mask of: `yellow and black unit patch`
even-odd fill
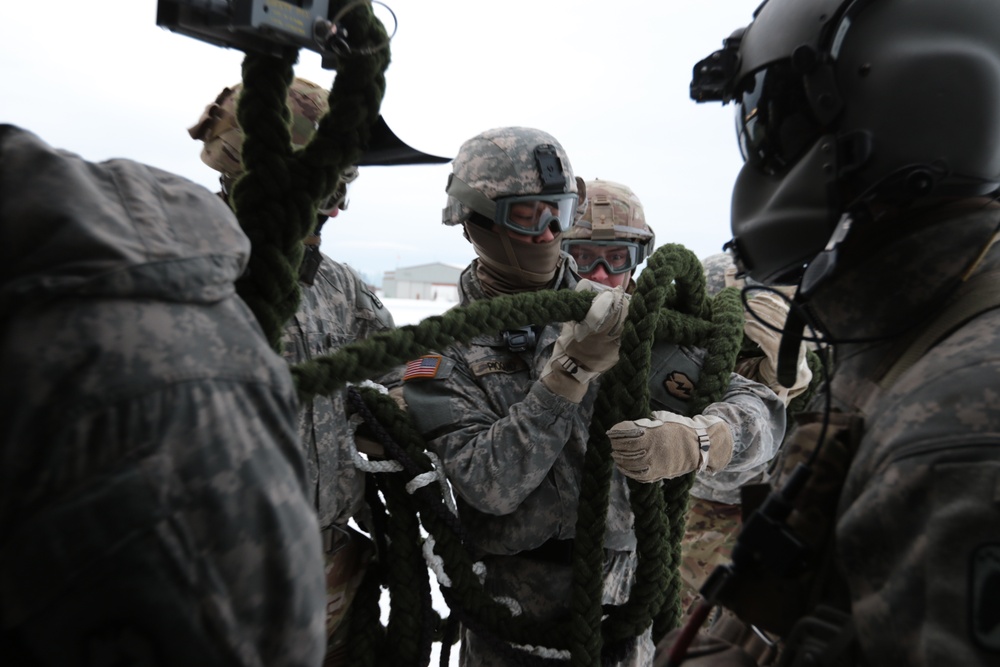
[[[663,386],[668,394],[682,401],[690,401],[693,395],[694,387],[694,381],[683,372],[675,370],[668,373],[663,382]]]

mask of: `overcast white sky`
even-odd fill
[[[716,49],[732,30],[749,22],[759,0],[619,0],[613,3],[582,0],[387,0],[399,20],[382,113],[395,132],[410,145],[428,153],[453,156],[464,140],[492,126],[525,125],[549,131],[564,145],[577,175],[625,182],[640,196],[659,243],[681,243],[701,257],[718,251],[729,236],[729,206],[732,183],[741,164],[734,136],[731,107],[694,104],[687,95],[694,62]],[[223,87],[239,81],[242,53],[217,47],[156,27],[156,0],[48,0],[44,2],[5,2],[0,28],[0,121],[29,129],[54,146],[71,150],[92,161],[124,156],[181,174],[215,191],[218,175],[199,161],[201,143],[190,139],[186,130]],[[351,190],[351,208],[325,227],[322,246],[327,255],[354,266],[373,279],[394,268],[437,261],[465,265],[474,254],[459,230],[439,223],[449,165],[364,168]],[[329,87],[336,73],[321,68],[319,55],[303,50],[295,74]]]

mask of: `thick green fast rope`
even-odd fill
[[[629,307],[629,316],[623,335],[620,363],[602,378],[591,424],[574,547],[574,580],[573,613],[577,620],[571,631],[571,650],[574,665],[600,665],[602,652],[614,657],[628,648],[619,644],[642,633],[670,599],[678,596],[679,584],[676,569],[680,535],[676,529],[686,513],[686,495],[673,494],[666,503],[661,485],[629,482],[630,499],[636,524],[638,569],[629,602],[616,609],[602,609],[603,542],[612,468],[607,430],[620,421],[645,417],[650,413],[648,375],[652,349],[657,341],[699,345],[708,351],[692,405],[692,415],[700,412],[706,405],[719,399],[725,390],[742,338],[742,307],[735,293],[723,298],[713,314],[699,260],[680,245],[666,245],[653,254],[639,280]],[[714,321],[709,328],[693,325],[703,317]],[[680,484],[690,489],[690,474]],[[606,610],[609,614],[602,631],[601,619]]]
[[[327,394],[347,382],[357,382],[380,375],[429,351],[443,349],[456,342],[468,340],[477,335],[492,333],[538,321],[557,321],[580,320],[586,315],[594,294],[547,290],[516,295],[498,297],[449,310],[444,315],[427,317],[417,325],[409,325],[376,334],[362,341],[344,346],[335,353],[300,364],[292,369],[301,399],[306,400],[318,394]]]
[[[250,52],[243,61],[243,89],[237,107],[237,118],[245,137],[241,153],[245,174],[234,184],[231,201],[238,219],[253,247],[247,270],[236,286],[239,294],[252,309],[272,347],[279,349],[284,324],[296,311],[301,297],[297,276],[303,253],[302,241],[315,229],[317,202],[334,190],[340,173],[358,162],[368,145],[385,90],[384,73],[389,63],[389,49],[360,49],[336,62],[337,75],[329,98],[330,110],[321,120],[316,133],[304,150],[293,151],[290,132],[291,113],[286,100],[298,51],[290,49],[281,57]],[[343,16],[343,24],[355,45],[377,45],[386,42],[385,29],[372,13],[370,4],[360,4]]]
[[[411,508],[419,512],[422,524],[435,541],[434,552],[443,559],[443,566],[451,585],[442,587],[443,594],[452,609],[467,610],[464,615],[466,619],[480,626],[499,629],[497,633],[517,643],[547,645],[551,638],[551,629],[539,624],[532,619],[514,617],[508,608],[485,593],[479,581],[458,519],[446,509],[439,494],[440,490],[436,486],[422,488],[414,492]],[[362,389],[360,392],[377,428],[386,430],[391,436],[387,442],[390,457],[404,463],[405,472],[379,476],[379,483],[395,483],[400,487],[417,475],[433,469],[425,451],[425,442],[404,411],[399,409],[393,400],[371,389]],[[390,450],[398,445],[403,450],[400,454]],[[384,441],[383,433],[375,433],[376,439]]]

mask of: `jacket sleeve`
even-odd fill
[[[837,554],[850,592],[853,618],[866,664],[951,665],[995,665],[1000,649],[1000,489],[1000,414],[996,389],[1000,374],[997,326],[1000,316],[993,316],[962,332],[927,356],[935,362],[914,365],[897,384],[899,391],[866,418],[866,431],[851,466],[840,500],[836,537]]]
[[[730,384],[722,400],[707,407],[703,413],[721,417],[731,429],[733,437],[733,457],[725,468],[715,473],[698,472],[691,494],[704,499],[731,504],[739,504],[741,487],[766,475],[770,462],[777,452],[784,438],[786,423],[786,412],[784,404],[776,394],[765,385],[749,380],[737,374],[732,374]]]
[[[721,400],[706,407],[704,413],[722,418],[732,430],[734,444],[733,457],[725,470],[734,472],[748,470],[769,462],[777,452],[785,433],[786,423],[786,413],[784,404],[774,392],[766,386],[733,373],[728,389]]]
[[[524,378],[499,373],[476,378],[460,358],[444,358],[441,372],[433,379],[411,380],[403,384],[406,402],[413,421],[428,440],[428,444],[440,457],[456,493],[473,508],[486,514],[503,515],[513,513],[529,495],[542,486],[556,487],[558,474],[552,468],[571,437],[575,414],[581,407],[551,392],[536,379],[524,393]]]

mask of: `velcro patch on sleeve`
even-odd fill
[[[441,366],[442,359],[442,355],[426,355],[408,362],[405,369],[402,380],[405,382],[415,379],[432,379],[436,377]]]

